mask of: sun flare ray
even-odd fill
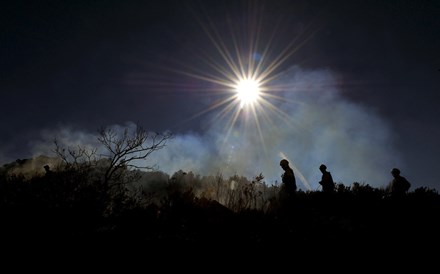
[[[199,15],[195,17],[206,36],[206,40],[212,47],[204,47],[194,51],[197,58],[194,63],[189,62],[181,64],[183,69],[169,68],[170,71],[210,84],[205,89],[207,95],[225,96],[221,99],[217,99],[206,108],[188,119],[192,119],[210,113],[213,124],[223,125],[225,130],[224,142],[226,143],[231,136],[233,130],[241,130],[252,138],[258,138],[261,142],[263,150],[267,150],[265,142],[267,129],[275,129],[281,126],[300,126],[298,122],[283,111],[284,106],[299,104],[290,96],[286,96],[287,91],[294,92],[298,89],[292,84],[277,84],[278,80],[285,72],[284,64],[313,36],[313,32],[307,33],[309,26],[305,27],[282,47],[276,44],[277,36],[283,25],[281,18],[277,18],[271,26],[273,30],[264,33],[262,13],[264,6],[249,4],[249,16],[241,20],[247,20],[247,25],[237,24],[229,13],[225,19],[226,28],[218,28],[206,13],[203,19]],[[229,33],[221,33],[226,29]]]

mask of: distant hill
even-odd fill
[[[13,162],[5,164],[0,168],[0,173],[7,175],[21,175],[26,178],[30,178],[36,176],[42,175],[45,173],[44,166],[48,164],[51,169],[53,169],[58,166],[62,163],[61,159],[57,157],[52,157],[41,155],[34,158],[26,159],[18,159]]]

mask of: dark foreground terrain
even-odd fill
[[[413,190],[403,197],[391,197],[381,190],[359,184],[352,188],[340,186],[333,195],[325,195],[318,191],[305,192],[299,191],[291,207],[283,206],[272,201],[272,206],[256,208],[248,204],[235,211],[213,199],[196,196],[191,188],[170,188],[159,204],[146,202],[147,193],[135,198],[123,187],[118,191],[111,190],[99,183],[77,183],[77,177],[66,172],[53,177],[45,176],[26,179],[18,176],[8,177],[3,176],[0,182],[0,208],[2,249],[41,254],[52,252],[61,254],[74,250],[77,254],[94,253],[124,254],[150,252],[160,255],[175,253],[208,255],[218,251],[237,254],[285,254],[301,253],[320,257],[324,251],[331,256],[355,255],[361,251],[367,251],[370,255],[400,252],[436,254],[439,247],[440,215],[440,197],[435,190],[421,188]],[[171,186],[177,182],[167,182]]]
[[[427,193],[409,193],[407,197],[397,200],[372,196],[361,197],[352,193],[344,193],[326,197],[320,193],[299,193],[296,201],[292,208],[279,208],[271,212],[252,209],[235,212],[215,201],[195,198],[177,200],[166,206],[149,205],[145,207],[123,209],[111,215],[101,215],[90,200],[88,204],[72,208],[54,207],[30,201],[26,204],[12,206],[3,204],[1,209],[2,227],[1,232],[8,242],[24,244],[49,244],[66,245],[78,243],[85,244],[118,244],[129,245],[164,244],[228,245],[239,244],[257,246],[293,243],[297,245],[322,244],[335,244],[352,245],[386,243],[412,242],[428,247],[438,242],[440,200],[438,196]]]

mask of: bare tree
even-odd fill
[[[172,135],[169,131],[162,134],[155,132],[149,132],[141,126],[137,125],[133,131],[126,128],[122,132],[118,132],[113,128],[103,128],[99,129],[99,134],[98,141],[102,143],[109,153],[109,155],[105,155],[109,161],[109,165],[106,170],[104,177],[104,183],[107,185],[114,176],[116,171],[130,167],[141,169],[154,169],[150,166],[140,165],[139,160],[145,160],[149,155],[155,151],[164,148],[168,140],[172,138]]]
[[[75,147],[64,147],[60,145],[59,141],[55,137],[54,141],[55,149],[53,150],[58,157],[62,160],[67,168],[73,168],[79,170],[84,167],[87,168],[91,167],[97,161],[96,154],[97,149],[84,146],[85,145],[78,145]]]

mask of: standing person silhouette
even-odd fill
[[[400,170],[396,168],[391,169],[391,173],[394,178],[389,184],[388,189],[388,190],[392,196],[404,196],[411,186],[410,182],[404,177],[400,175]]]
[[[319,168],[322,174],[321,180],[319,183],[322,187],[322,192],[327,193],[333,193],[335,188],[333,179],[331,174],[327,169],[326,165],[322,164],[321,164]]]
[[[281,176],[282,178],[282,183],[280,191],[280,200],[282,207],[286,208],[290,208],[293,204],[293,202],[296,192],[297,188],[295,176],[293,170],[289,165],[289,164],[288,160],[284,159],[280,160],[280,165],[284,172]]]

